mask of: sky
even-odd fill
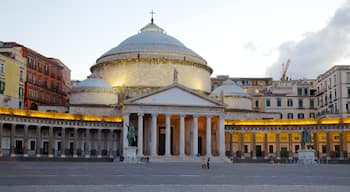
[[[203,57],[214,70],[212,76],[221,75],[228,75],[234,77],[272,77],[277,80],[281,75],[282,65],[287,59],[291,60],[287,76],[293,79],[306,78],[315,78],[335,64],[350,64],[350,0],[202,0],[178,0],[174,1],[158,0],[139,1],[131,0],[49,0],[1,0],[1,6],[0,17],[2,21],[0,25],[0,41],[13,41],[35,50],[45,56],[58,58],[70,68],[72,79],[81,80],[86,78],[90,73],[89,69],[103,53],[116,46],[127,38],[135,34],[150,21],[150,10],[156,11],[154,18],[156,24],[165,29],[166,33],[178,39],[191,49]]]

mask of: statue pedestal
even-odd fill
[[[298,153],[298,163],[301,164],[316,164],[315,157],[315,150],[311,149],[305,149],[303,150],[299,150]]]
[[[133,163],[137,162],[136,151],[137,151],[137,147],[135,146],[127,146],[129,147],[125,147],[124,150],[125,151],[124,156],[125,154],[124,158],[125,157],[124,161],[127,163]]]

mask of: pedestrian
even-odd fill
[[[202,160],[202,169],[208,168],[207,167],[207,165],[205,161],[205,157],[203,157]]]
[[[210,164],[210,157],[208,157],[207,160],[207,169],[211,168],[210,167],[209,162]]]

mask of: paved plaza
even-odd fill
[[[350,165],[328,165],[324,164],[318,165],[274,164],[241,164],[219,163],[212,164],[210,170],[201,169],[199,163],[159,163],[137,164],[111,163],[91,163],[69,162],[0,162],[0,191],[10,192],[15,191],[83,191],[87,192],[92,191],[233,191],[342,191],[349,191],[350,187]]]

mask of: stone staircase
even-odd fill
[[[150,156],[150,162],[162,163],[175,162],[182,162],[197,163],[201,163],[203,160],[203,156],[196,157],[188,156],[183,157],[175,156]],[[231,162],[227,157],[223,157],[214,156],[210,157],[210,162],[213,163],[218,163]],[[207,158],[205,157],[204,157],[205,159]]]

